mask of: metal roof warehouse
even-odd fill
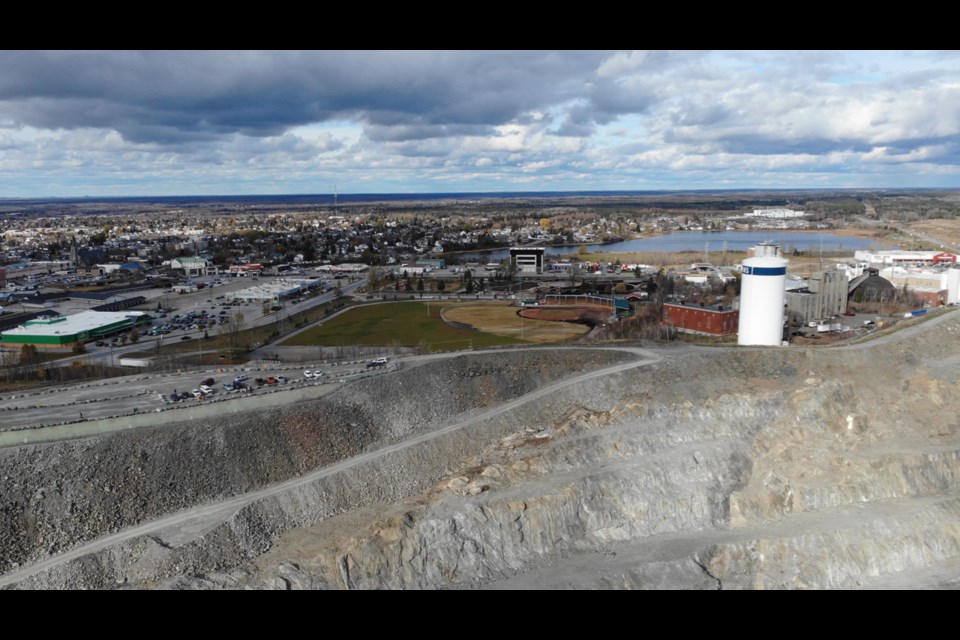
[[[137,311],[115,312],[84,311],[73,315],[50,318],[29,320],[25,324],[1,334],[3,344],[32,344],[45,347],[69,347],[76,343],[98,338],[125,331],[135,326],[148,322],[150,318],[146,313]]]

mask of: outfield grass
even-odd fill
[[[320,325],[307,330],[283,342],[278,346],[336,346],[359,345],[394,346],[420,346],[429,351],[442,351],[466,348],[516,344],[524,344],[521,340],[507,336],[495,335],[481,331],[470,331],[449,326],[440,319],[440,308],[450,304],[428,303],[409,301],[358,306]]]

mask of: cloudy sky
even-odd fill
[[[230,52],[0,52],[0,197],[318,193],[372,193],[740,188],[898,187],[960,187],[960,54],[933,52]]]

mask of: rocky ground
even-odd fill
[[[960,587],[960,317],[956,314],[849,349],[665,349],[663,361],[573,384],[371,463],[335,473],[244,507],[220,526],[182,540],[165,534],[139,537],[19,582],[20,587],[111,586],[161,588],[889,588],[889,587]],[[398,441],[475,413],[508,393],[513,397],[544,383],[558,367],[608,364],[615,357],[609,352],[527,353],[399,371],[390,385],[379,379],[336,400],[349,421],[334,455],[351,455],[371,442]],[[148,449],[174,447],[171,457],[190,467],[190,460],[205,459],[213,469],[202,482],[198,471],[165,467],[171,488],[192,492],[188,501],[200,501],[302,472],[330,459],[306,425],[335,408],[292,407],[266,437],[234,433],[226,425],[203,429],[204,436],[166,430]],[[122,458],[124,473],[135,473],[136,449],[108,443],[64,443],[6,454],[26,475],[31,466],[46,467],[14,494],[29,503],[12,503],[5,495],[5,514],[19,513],[14,504],[30,504],[29,512],[50,513],[48,527],[23,521],[7,526],[2,542],[6,563],[50,552],[53,523],[64,524],[51,514],[77,495],[101,495],[85,508],[102,510],[115,523],[143,515],[118,515],[95,462]],[[82,468],[77,461],[56,474],[69,493],[50,480],[51,466],[81,459],[92,469],[70,480]],[[21,548],[13,543],[17,532],[45,533]],[[170,501],[162,485],[144,498]],[[255,421],[235,430],[256,434]]]
[[[84,541],[191,506],[255,490],[440,425],[453,417],[530,392],[548,381],[627,357],[618,352],[560,351],[539,353],[485,354],[429,362],[391,374],[351,384],[326,399],[243,415],[139,429],[86,439],[0,449],[0,473],[5,487],[0,497],[0,571],[12,570],[27,561],[62,552]],[[378,488],[371,486],[370,494],[379,495]]]

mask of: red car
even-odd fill
[[[846,311],[841,315],[849,317],[857,315],[854,312],[850,311]]]

